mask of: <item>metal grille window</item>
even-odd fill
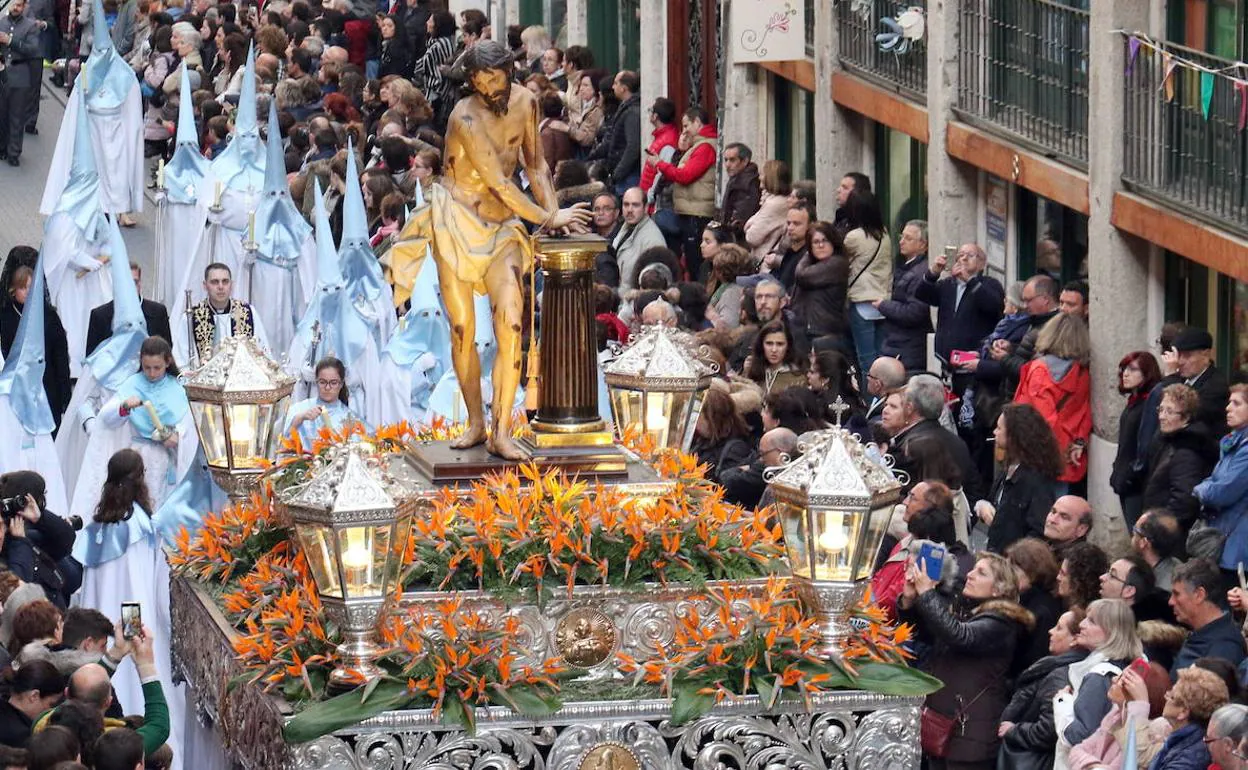
[[[805,0],[804,24],[805,44],[807,57],[813,58],[815,50],[815,25],[816,21],[815,8],[818,0]]]
[[[1166,64],[1162,55],[1142,47],[1126,80],[1124,125],[1125,133],[1124,183],[1136,193],[1176,207],[1219,226],[1248,235],[1248,135],[1239,129],[1240,100],[1230,79],[1214,76],[1208,119],[1204,114],[1199,71],[1177,66],[1170,79],[1174,97],[1167,101],[1165,81]],[[1224,69],[1235,62],[1174,44],[1163,44],[1165,51],[1213,70]],[[1124,38],[1124,67],[1128,46]]]
[[[880,51],[875,35],[885,31],[880,22],[881,18],[895,18],[914,3],[891,0],[876,0],[872,2],[852,2],[841,0],[836,6],[839,31],[839,59],[843,68],[865,79],[896,91],[918,102],[926,103],[927,68],[925,43],[921,42],[903,54]]]
[[[959,62],[958,111],[961,117],[1082,169],[1087,166],[1088,68],[1089,11],[1051,0],[963,0],[959,11],[960,37],[963,47]]]

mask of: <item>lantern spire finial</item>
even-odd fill
[[[839,394],[829,409],[835,413],[835,425],[838,429],[842,427],[843,413],[851,409],[851,408],[843,399]]]

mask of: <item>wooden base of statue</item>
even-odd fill
[[[654,483],[659,479],[651,467],[614,445],[595,447],[548,448],[539,450],[540,454],[523,462],[535,462],[544,467],[556,467],[581,478],[602,480],[611,483]],[[452,448],[449,441],[432,441],[413,444],[409,448],[416,467],[424,477],[435,484],[444,485],[477,480],[486,474],[513,470],[523,463],[503,459],[489,453],[483,445],[462,450]]]

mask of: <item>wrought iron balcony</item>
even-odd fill
[[[926,103],[927,74],[926,45],[921,41],[904,52],[881,51],[875,35],[887,31],[881,24],[881,18],[895,18],[914,3],[891,0],[877,0],[863,3],[840,0],[836,5],[837,20],[839,31],[839,61],[845,70],[921,103]]]
[[[1143,46],[1126,76],[1124,121],[1125,149],[1123,181],[1133,191],[1224,228],[1248,235],[1248,137],[1240,128],[1241,103],[1232,80],[1219,76],[1212,77],[1212,93],[1206,118],[1199,71],[1178,65],[1171,74],[1172,97],[1168,99],[1165,82],[1166,62],[1162,55]],[[1217,71],[1236,63],[1173,44],[1161,44],[1168,54]],[[1124,67],[1129,54],[1124,38]]]
[[[1088,47],[1090,12],[1053,0],[961,0],[959,11],[959,31],[960,37],[958,113],[965,120],[1076,167],[1086,169],[1088,154]]]

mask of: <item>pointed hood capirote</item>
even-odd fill
[[[381,266],[370,245],[367,216],[353,144],[349,139],[348,143],[343,218],[342,240],[339,251],[340,264],[351,300],[360,311],[371,317],[380,312],[388,313],[390,318],[377,318],[372,327],[376,346],[379,350],[386,343],[383,334],[388,334],[392,327],[393,313],[393,299],[389,285],[384,278]]]
[[[180,97],[174,154],[165,167],[165,192],[167,199],[175,203],[192,204],[197,202],[200,183],[211,173],[211,162],[200,153],[197,127],[195,122],[191,86],[185,62],[180,65]]]
[[[268,123],[267,157],[263,195],[258,204],[255,214],[255,239],[258,258],[286,266],[300,255],[304,243],[312,233],[312,229],[295,206],[290,196],[287,181],[275,100],[270,100]]]
[[[99,345],[84,362],[97,382],[110,391],[115,391],[136,369],[142,344],[149,334],[142,310],[142,301],[131,274],[127,249],[116,221],[109,220],[109,239],[110,270],[114,294],[114,310],[111,336]]]
[[[92,19],[92,47],[79,78],[84,87],[87,104],[92,111],[116,109],[124,102],[131,88],[138,87],[137,75],[116,49],[112,40],[101,0],[92,0],[91,13]]]
[[[317,270],[317,284],[307,308],[296,330],[292,350],[293,355],[305,357],[294,361],[300,366],[307,362],[314,334],[313,329],[318,323],[321,334],[320,346],[311,357],[317,359],[329,355],[341,359],[349,368],[364,353],[371,333],[369,324],[354,306],[347,295],[345,280],[341,271],[319,182],[314,180],[314,202]]]
[[[55,422],[43,383],[43,378],[46,367],[45,340],[45,295],[44,254],[40,251],[28,294],[28,300],[23,310],[14,341],[0,374],[0,395],[8,395],[14,413],[25,431],[31,435],[50,435],[55,428]]]
[[[411,366],[424,352],[433,354],[437,363],[433,379],[441,375],[450,361],[451,352],[449,323],[439,294],[436,267],[433,259],[427,256],[423,263],[414,283],[410,309],[405,316],[402,328],[395,332],[384,350],[395,363],[401,366]]]
[[[260,137],[256,114],[256,89],[254,43],[249,49],[234,124],[234,136],[224,151],[211,162],[212,173],[229,189],[241,192],[249,190],[261,191],[265,184],[266,149]]]
[[[75,126],[72,161],[66,185],[57,199],[52,214],[65,213],[71,218],[88,241],[94,241],[103,235],[107,225],[100,200],[100,181],[93,143],[85,110],[86,94],[81,90],[70,97],[79,99],[79,118]]]

